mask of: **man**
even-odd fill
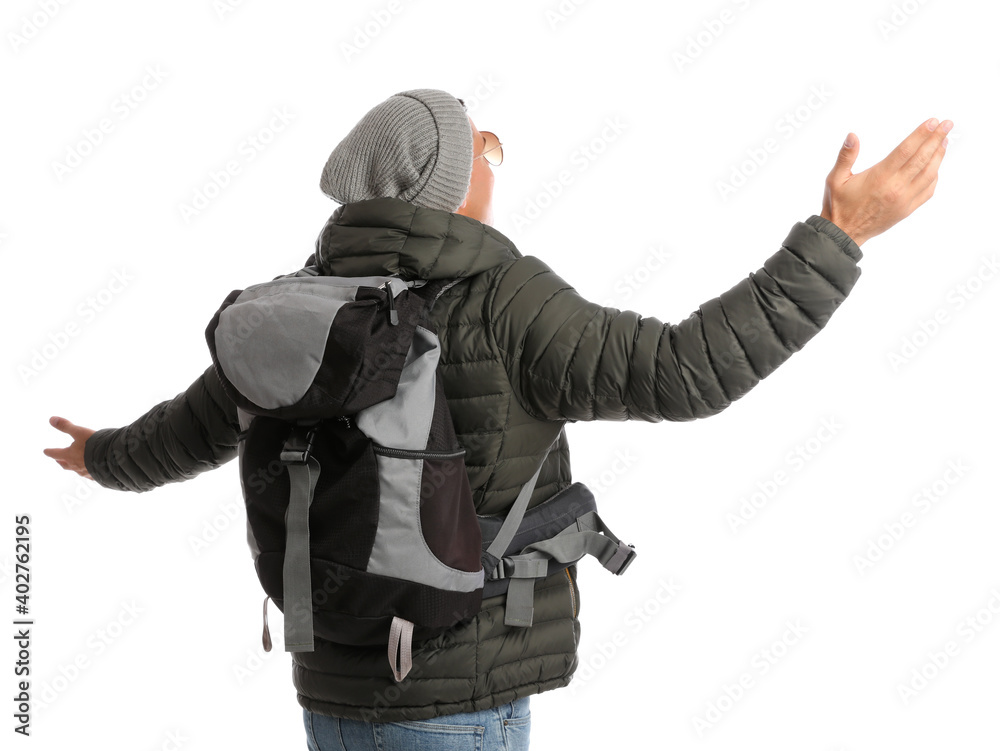
[[[322,172],[321,189],[340,204],[326,224],[309,259],[325,274],[348,276],[399,274],[405,278],[460,278],[440,299],[430,315],[442,344],[440,374],[466,462],[478,514],[504,514],[551,444],[529,504],[535,506],[572,482],[564,424],[582,420],[686,421],[717,414],[745,394],[820,331],[860,277],[861,244],[905,218],[932,196],[951,123],[921,123],[884,161],[856,175],[850,172],[858,153],[858,139],[851,133],[826,181],[822,212],[794,225],[781,247],[759,269],[676,325],[588,302],[537,257],[525,256],[492,225],[493,164],[500,164],[503,150],[493,133],[479,131],[459,100],[440,90],[420,89],[399,93],[371,109],[334,150]],[[528,748],[528,696],[567,685],[577,665],[580,598],[574,565],[536,584],[532,627],[505,627],[503,597],[486,599],[478,617],[414,648],[412,674],[397,687],[386,665],[384,648],[346,647],[318,639],[315,652],[292,652],[294,679],[311,749],[432,748],[438,736],[478,738],[479,748]],[[92,431],[55,416],[50,423],[75,439],[69,448],[44,450],[61,465],[111,488],[141,492],[215,468],[236,456],[238,420],[211,366],[186,391],[158,405],[127,427]]]

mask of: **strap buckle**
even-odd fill
[[[282,464],[306,464],[310,457],[317,426],[313,425],[307,428],[302,426],[294,426],[283,446],[279,459]]]
[[[510,578],[514,571],[514,562],[508,557],[499,560],[496,566],[491,573],[487,573],[486,579],[495,580]]]
[[[606,566],[614,575],[622,575],[636,557],[634,545],[629,544],[619,541],[619,547]]]
[[[530,558],[522,556],[511,556],[503,558],[499,561],[493,573],[487,576],[488,579],[519,579],[523,578],[532,579],[545,578],[548,574],[548,558]]]

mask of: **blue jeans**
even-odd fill
[[[530,727],[529,696],[483,711],[447,715],[427,720],[377,723],[331,717],[302,709],[309,751],[528,751]]]

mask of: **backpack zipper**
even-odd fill
[[[464,455],[466,452],[465,448],[454,451],[407,450],[387,447],[372,443],[374,453],[393,457],[417,459],[428,458],[456,458]]]

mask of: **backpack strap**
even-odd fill
[[[505,625],[532,626],[534,590],[535,581],[548,576],[550,560],[566,566],[577,562],[588,554],[597,558],[604,567],[616,575],[621,575],[631,563],[636,554],[633,546],[625,543],[615,536],[594,510],[583,515],[552,538],[528,545],[519,554],[502,558],[492,576],[487,578],[509,578],[505,615]]]
[[[534,474],[522,487],[514,503],[508,512],[502,525],[496,536],[486,551],[483,555],[483,565],[487,573],[495,569],[517,531],[519,527],[545,461],[551,448],[551,444],[546,450],[539,465]]]
[[[412,667],[412,637],[414,624],[410,621],[394,615],[390,629],[388,652],[389,660],[395,681],[400,682],[404,679]],[[399,658],[397,668],[397,653]]]
[[[482,557],[484,567],[488,578],[497,578],[490,576],[490,572],[495,572],[519,527],[543,466],[552,446],[545,449],[542,460],[534,474],[522,487],[496,536]],[[525,584],[520,585],[521,593],[517,592],[516,582],[512,580],[508,592],[505,611],[505,625],[514,625],[531,626],[533,611],[533,579],[530,579],[531,589],[525,593]],[[538,563],[532,564],[527,562],[520,565],[522,574],[532,566],[534,571],[538,571],[540,567]]]
[[[504,558],[500,563],[500,574],[518,578],[517,569],[521,561],[551,560],[563,564],[573,564],[589,554],[598,559],[604,567],[616,575],[624,573],[636,555],[634,547],[621,541],[607,526],[595,510],[585,514],[552,538],[528,545],[517,555]],[[505,573],[513,564],[512,573]],[[530,568],[522,565],[522,569]]]
[[[516,555],[505,556],[506,551],[518,530],[541,469],[541,464],[533,476],[523,487],[493,541],[483,555],[483,564],[488,580],[509,579],[505,608],[504,625],[527,627],[532,625],[535,580],[548,577],[550,560],[566,565],[575,563],[588,554],[597,558],[605,568],[617,575],[623,574],[636,555],[634,547],[621,541],[607,526],[595,511],[586,512],[551,538],[527,545]],[[542,465],[549,452],[551,445],[543,457]]]
[[[285,651],[293,652],[314,650],[312,595],[309,536],[309,513],[320,471],[319,461],[310,453],[316,428],[295,425],[285,443],[279,459],[289,472],[290,494],[286,517],[286,542],[283,569],[283,602]]]

